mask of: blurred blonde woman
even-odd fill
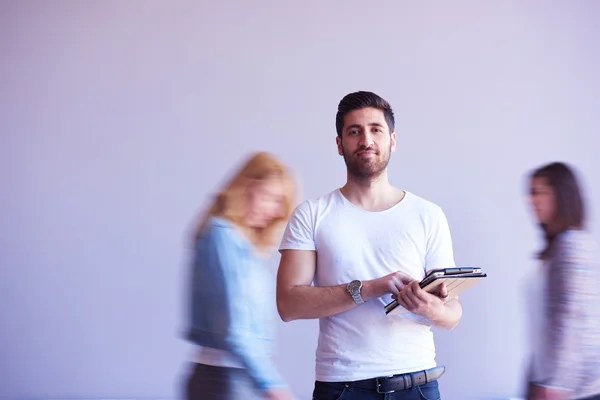
[[[597,245],[585,227],[585,206],[578,181],[571,167],[563,163],[556,162],[541,167],[532,172],[529,180],[530,202],[537,222],[545,240],[545,245],[538,255],[539,267],[537,275],[528,286],[531,310],[529,314],[532,322],[532,333],[530,343],[531,354],[528,378],[528,400],[600,400],[600,268]]]
[[[191,293],[191,312],[187,338],[199,347],[187,383],[187,400],[293,399],[272,359],[276,335],[275,276],[265,263],[266,259],[277,244],[280,232],[285,226],[294,206],[295,185],[285,166],[270,154],[262,152],[253,155],[220,193],[202,220],[196,234]]]

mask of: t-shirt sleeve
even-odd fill
[[[425,270],[429,271],[433,269],[454,267],[455,265],[452,240],[448,222],[444,212],[441,208],[436,206],[429,215],[427,226],[427,237],[425,263]]]
[[[312,251],[316,250],[316,247],[314,239],[314,222],[312,216],[311,208],[309,203],[306,200],[296,207],[289,220],[283,235],[279,250],[305,250]]]

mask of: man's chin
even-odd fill
[[[358,178],[365,179],[369,179],[374,178],[382,174],[384,170],[380,169],[369,169],[359,168],[355,168],[353,169],[349,169],[350,174]]]

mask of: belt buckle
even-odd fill
[[[395,392],[395,390],[385,391],[380,391],[380,385],[381,387],[380,380],[381,379],[386,379],[390,377],[393,377],[393,374],[392,376],[379,378],[381,377],[374,378],[376,379],[376,392],[379,394],[387,394]]]

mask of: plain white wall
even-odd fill
[[[341,96],[356,90],[373,90],[389,100],[396,111],[399,148],[390,165],[391,182],[442,205],[452,227],[457,263],[482,265],[490,279],[464,295],[464,319],[453,332],[437,332],[438,360],[449,368],[440,383],[446,400],[506,398],[521,391],[524,344],[523,279],[539,241],[524,201],[524,174],[541,163],[556,160],[573,161],[583,174],[592,212],[591,227],[598,233],[599,162],[600,58],[599,3],[592,1],[548,2],[344,2],[56,1],[0,1],[0,316],[0,399],[55,397],[177,397],[190,348],[181,338],[184,321],[184,289],[189,231],[198,211],[242,157],[254,150],[271,150],[287,161],[301,180],[304,197],[315,197],[344,184],[345,168],[335,150],[334,115]],[[311,398],[317,321],[281,323],[279,364],[299,398]]]

